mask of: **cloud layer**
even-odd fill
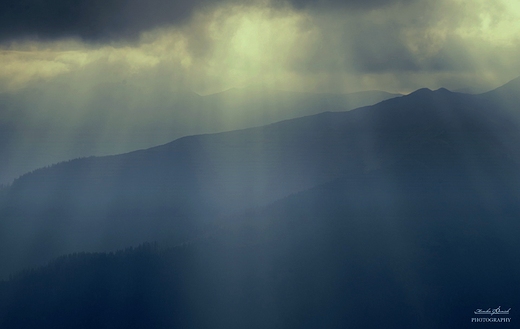
[[[136,40],[142,32],[161,27],[182,25],[193,17],[194,12],[213,9],[220,6],[237,5],[241,6],[256,5],[277,9],[302,10],[313,12],[333,12],[337,10],[346,10],[362,12],[386,7],[398,4],[403,5],[411,3],[415,0],[274,0],[270,1],[254,0],[239,1],[235,0],[130,0],[76,0],[72,1],[60,0],[49,1],[33,0],[5,0],[2,5],[0,13],[0,41],[11,41],[21,38],[48,40],[64,38],[78,38],[90,42],[107,42],[121,40]]]
[[[4,42],[1,48],[0,86],[1,90],[12,90],[59,76],[78,82],[83,70],[100,73],[89,75],[92,84],[107,78],[103,72],[109,72],[122,82],[140,78],[139,84],[155,85],[160,80],[172,90],[188,89],[203,93],[210,93],[236,86],[260,83],[283,89],[340,92],[347,92],[368,89],[383,89],[394,92],[407,92],[424,86],[432,88],[443,86],[456,89],[471,83],[474,90],[494,87],[520,75],[520,67],[515,58],[520,48],[519,36],[513,33],[520,28],[520,8],[514,1],[456,0],[381,0],[361,1],[318,0],[180,1],[154,0],[62,1],[5,1],[0,16],[0,40]]]
[[[68,37],[77,37],[89,41],[107,41],[121,39],[136,39],[141,32],[161,26],[181,24],[190,18],[195,8],[200,8],[209,5],[213,2],[206,0],[178,0],[174,1],[166,0],[61,0],[48,1],[32,0],[21,1],[17,0],[5,0],[2,5],[3,9],[0,13],[0,38],[7,40],[23,37],[37,38],[44,40]]]

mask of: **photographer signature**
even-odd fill
[[[487,315],[493,316],[494,315],[502,315],[509,314],[510,308],[507,310],[502,311],[500,308],[502,306],[498,306],[498,307],[494,309],[488,308],[487,310],[477,309],[478,310],[474,311],[474,314],[482,315],[486,314]]]

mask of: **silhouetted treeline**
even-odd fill
[[[161,328],[161,321],[167,313],[167,304],[161,299],[171,293],[178,279],[164,267],[168,264],[154,244],[145,244],[135,248],[131,248],[114,253],[78,253],[65,256],[51,262],[48,266],[34,270],[27,270],[15,275],[1,287],[1,296],[0,327],[5,328]]]

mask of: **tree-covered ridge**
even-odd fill
[[[505,177],[486,185],[486,191],[474,187],[471,177],[459,172],[411,171],[405,166],[398,166],[391,171],[370,173],[353,179],[343,178],[292,196],[264,208],[259,208],[229,219],[216,231],[188,245],[162,249],[153,243],[114,253],[81,253],[62,257],[43,268],[17,275],[2,285],[0,315],[2,328],[247,328],[314,328],[322,326],[329,328],[465,328],[477,308],[501,306],[514,309],[518,308],[520,268],[514,260],[519,257],[520,246],[516,237],[519,230],[520,203],[516,202],[519,193]]]
[[[24,271],[11,277],[9,281],[2,284],[1,288],[0,327],[5,328],[159,328],[167,310],[158,309],[169,305],[162,298],[169,294],[178,280],[167,266],[166,259],[155,244],[144,244],[136,248],[131,248],[113,253],[76,253],[61,257],[42,268]]]

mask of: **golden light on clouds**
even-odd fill
[[[214,50],[211,57],[206,64],[211,79],[221,79],[220,85],[225,88],[236,86],[242,86],[249,83],[275,83],[276,77],[286,81],[291,60],[295,60],[298,52],[305,51],[306,34],[301,29],[307,18],[303,14],[293,13],[280,14],[268,9],[251,8],[246,11],[237,11],[223,20],[217,20],[210,26],[211,38],[214,44]]]
[[[223,4],[196,11],[186,24],[145,31],[137,41],[102,44],[88,44],[77,40],[33,41],[20,41],[0,51],[0,89],[13,91],[34,83],[67,76],[77,82],[83,79],[133,81],[142,88],[155,88],[159,82],[167,90],[192,90],[202,94],[206,94],[251,84],[262,84],[281,89],[314,91],[347,92],[368,89],[383,89],[394,92],[410,91],[425,84],[413,85],[422,76],[429,76],[424,82],[437,81],[431,87],[445,83],[451,70],[451,86],[471,81],[470,76],[485,72],[504,82],[515,76],[507,76],[506,69],[511,65],[510,72],[519,68],[512,60],[520,46],[520,5],[517,1],[446,0],[437,2],[417,1],[404,6],[400,3],[364,12],[353,12],[342,10],[315,13],[283,7],[273,7],[265,2],[247,5]],[[388,86],[382,81],[393,81]],[[81,79],[73,77],[81,73]],[[84,70],[91,71],[85,76]],[[81,81],[87,84],[96,82]]]
[[[282,15],[266,8],[248,7],[220,8],[214,13],[204,13],[194,18],[192,24],[182,28],[165,28],[143,34],[141,43],[118,46],[94,46],[75,44],[76,50],[63,50],[65,42],[41,43],[31,42],[17,46],[28,50],[3,50],[0,55],[3,64],[0,70],[0,79],[6,81],[10,90],[21,88],[31,81],[51,78],[66,73],[72,74],[86,66],[101,62],[124,65],[129,71],[123,73],[127,78],[160,65],[162,69],[170,70],[185,76],[184,80],[192,88],[202,93],[217,91],[250,82],[263,77],[272,77],[278,74],[283,74],[288,61],[298,52],[297,46],[301,46],[302,40],[299,29],[305,15],[296,13]],[[206,27],[201,33],[205,39],[202,45],[196,46],[198,36],[197,31],[201,24]],[[207,81],[211,81],[216,86],[207,86]]]
[[[457,34],[466,39],[473,39],[484,42],[488,45],[506,45],[510,46],[518,43],[520,35],[520,3],[517,1],[510,1],[504,0],[500,1],[489,1],[481,0],[477,1],[457,0],[458,5],[467,11],[462,23],[455,29]]]

